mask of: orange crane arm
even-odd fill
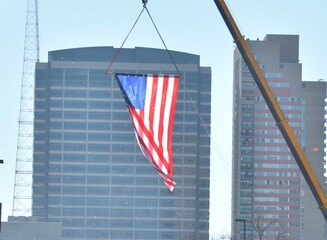
[[[288,146],[313,194],[325,219],[327,222],[327,198],[323,189],[319,182],[317,177],[301,146],[298,141],[288,121],[285,117],[271,90],[258,65],[254,58],[252,53],[249,47],[237,26],[224,0],[214,0],[214,1],[228,28],[241,54],[251,73],[275,120]]]

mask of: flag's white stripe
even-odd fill
[[[148,76],[147,78],[146,91],[145,101],[144,112],[144,123],[146,128],[149,129],[149,124],[150,115],[149,117],[150,111],[151,97],[153,85],[153,78],[152,76]]]
[[[132,115],[133,119],[132,120],[134,124],[135,129],[138,133],[140,126],[139,128],[139,124],[137,120],[133,114]],[[140,110],[139,109],[135,109],[136,113],[139,115]]]
[[[153,122],[154,138],[155,141],[159,148],[159,127],[160,119],[163,117],[161,116],[160,115],[162,99],[163,85],[163,80],[164,80],[161,76],[158,80],[156,97],[155,104],[155,109]]]
[[[157,88],[155,98],[155,103],[153,119],[152,126],[153,135],[153,139],[156,145],[159,147],[158,134],[158,130],[160,115],[160,104],[159,107],[158,109],[158,102],[160,103],[160,99],[158,98],[159,94],[161,98],[161,94],[162,90],[158,90],[160,89],[160,83],[163,82],[159,80],[157,84]],[[156,153],[154,156],[155,161],[158,163],[158,167],[163,170],[162,167],[162,165],[159,157]],[[151,96],[152,102],[154,96]]]
[[[169,76],[169,80],[168,84],[166,101],[164,115],[164,128],[162,141],[163,147],[163,154],[165,159],[169,164],[170,158],[169,160],[168,147],[168,135],[169,119],[171,111],[172,99],[173,92],[174,88],[174,78],[170,77]]]
[[[150,130],[150,122],[149,124],[150,115],[149,117],[150,111],[151,98],[153,83],[153,79],[152,75],[147,77],[146,90],[145,102],[144,111],[144,117],[143,119],[145,127],[148,130]],[[147,137],[145,140],[144,138],[144,143],[147,147],[149,145],[149,141]],[[156,161],[158,161],[157,159]]]

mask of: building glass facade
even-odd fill
[[[260,235],[266,239],[280,239],[284,237],[291,240],[308,239],[323,239],[323,218],[311,193],[280,131],[238,50],[235,50],[234,56],[233,149],[233,175],[232,198],[232,226],[233,236],[237,239],[243,239],[243,226],[234,220],[238,218],[246,219],[246,239],[261,239]],[[298,62],[298,36],[284,35],[267,35],[263,41],[247,41],[259,66],[300,143],[303,147],[322,184],[324,180],[321,168],[322,161],[317,158],[323,155],[323,151],[312,153],[311,148],[323,144],[324,135],[316,131],[312,132],[312,128],[323,128],[324,124],[323,119],[324,110],[323,101],[327,91],[317,82],[306,83],[301,81],[301,66]],[[312,89],[313,85],[316,91],[314,96]],[[314,224],[310,219],[315,218]]]
[[[111,47],[93,47],[62,50],[49,52],[49,62],[36,64],[34,138],[33,191],[33,216],[42,221],[62,223],[62,239],[209,239],[210,136],[211,90],[211,68],[200,66],[200,56],[173,51],[172,55],[181,73],[173,134],[174,179],[177,185],[174,191],[170,193],[156,171],[141,153],[137,144],[124,100],[114,76],[106,74],[108,65],[117,50]],[[134,49],[122,49],[111,70],[115,72],[134,73],[152,73],[177,74],[165,50],[146,48]]]

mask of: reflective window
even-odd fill
[[[132,163],[134,162],[134,158],[133,156],[119,155],[112,155],[112,162],[115,163]]]
[[[109,152],[110,150],[110,145],[108,144],[89,144],[88,147],[88,151],[91,152]]]
[[[87,194],[103,195],[108,195],[110,190],[108,187],[88,187],[87,190]]]
[[[48,214],[51,216],[60,216],[61,214],[61,209],[59,208],[50,208],[52,207],[48,208]]]
[[[93,77],[90,76],[89,86],[92,87],[110,87],[111,85],[110,81],[106,80],[98,80]]]
[[[126,121],[126,123],[122,123],[116,122],[115,123],[113,127],[113,131],[132,131],[132,126],[129,120],[128,124]]]
[[[86,160],[86,155],[80,154],[64,154],[63,157],[63,161],[66,162],[85,162]]]
[[[98,133],[94,134],[90,133],[88,136],[88,140],[101,141],[110,141],[111,137],[111,135],[109,134],[102,133]]]
[[[136,220],[135,223],[135,227],[138,228],[157,228],[158,224],[158,222],[156,221],[151,220],[149,221],[145,220],[141,220],[141,221]]]
[[[99,101],[89,101],[88,103],[88,107],[91,109],[110,109],[111,105],[111,102]]]
[[[110,231],[110,236],[111,238],[126,239],[133,239],[133,233],[132,231],[128,231],[124,230],[124,231],[119,230],[115,231],[111,230],[113,231]]]
[[[63,115],[63,112],[61,111],[50,111],[50,118],[55,119],[61,119]]]
[[[154,199],[135,199],[135,206],[147,206],[151,207],[158,206],[158,200]]]
[[[69,100],[65,100],[64,103],[64,107],[67,108],[86,108],[87,106],[87,102],[85,101],[79,101]]]
[[[61,192],[61,187],[59,186],[49,186],[48,189],[48,193],[51,194],[60,194]],[[33,188],[33,192],[34,190],[36,188]]]
[[[131,220],[111,220],[111,227],[116,228],[132,228],[133,226],[133,221]]]
[[[61,204],[61,198],[59,197],[48,197],[48,204],[50,205],[54,205]]]
[[[83,208],[63,208],[62,211],[62,215],[65,216],[84,216],[85,214],[85,209]]]
[[[61,151],[62,150],[62,146],[61,143],[50,143],[49,146],[49,150],[52,151]],[[36,145],[35,145],[34,148],[38,146]]]
[[[108,227],[109,225],[109,220],[105,219],[90,219],[92,220],[87,220],[86,222],[86,226],[91,227]]]
[[[89,97],[92,98],[111,98],[111,91],[107,90],[108,91],[104,91],[98,90],[94,91],[90,90],[89,93]]]
[[[87,183],[90,184],[109,184],[110,182],[110,177],[108,176],[88,176],[87,179]]]
[[[52,140],[61,140],[62,138],[62,133],[60,132],[50,132],[49,134],[49,138],[50,142]]]
[[[48,178],[49,183],[61,183],[61,176],[55,175],[50,175]]]
[[[111,113],[109,112],[89,112],[89,114],[88,118],[90,119],[94,119],[98,120],[99,119],[103,119],[107,120],[110,119],[111,115]]]
[[[113,112],[113,120],[125,120],[129,119],[128,111],[127,110],[124,112]],[[124,108],[118,108],[121,109],[126,109],[126,104]]]
[[[61,172],[61,165],[53,164],[49,164],[49,172]]]
[[[40,152],[45,151],[45,144],[34,144],[34,151],[36,152]]]
[[[155,188],[136,188],[135,191],[136,196],[157,196],[158,194],[158,190]]]
[[[63,101],[61,100],[50,100],[50,108],[62,108],[63,106]]]
[[[87,91],[85,90],[79,90],[75,89],[73,90],[65,90],[65,97],[68,98],[86,98],[87,96]]]
[[[62,129],[62,122],[60,121],[50,121],[50,129]]]
[[[63,176],[63,183],[71,183],[84,184],[86,180],[84,176]]]
[[[65,227],[84,227],[85,225],[85,220],[83,219],[70,219],[72,218],[67,219],[63,218],[65,219],[62,219],[62,225]]]
[[[111,205],[114,206],[133,206],[134,204],[134,199],[124,198],[120,198],[118,199],[115,198],[111,199]]]
[[[90,206],[94,205],[99,206],[108,206],[110,201],[109,198],[87,198],[87,204]]]
[[[125,143],[128,142],[134,142],[135,140],[134,141],[135,137],[135,134],[123,133],[119,133],[121,134],[113,134],[112,136],[112,140],[115,141],[120,141]]]
[[[64,125],[64,129],[77,130],[86,130],[86,126],[87,126],[85,122],[65,122]]]
[[[72,143],[65,143],[64,146],[64,151],[86,151],[86,144]]]
[[[111,128],[111,124],[109,123],[94,122],[90,122],[89,124],[88,122],[88,128],[91,130],[110,130]]]
[[[97,217],[104,216],[106,217],[109,216],[109,209],[105,208],[87,208],[86,211],[87,216]]]
[[[47,116],[48,115],[44,112],[34,112],[34,120],[45,120]]]
[[[72,112],[74,111],[65,111],[64,114],[65,119],[87,119],[87,112],[76,111]]]
[[[63,197],[62,200],[62,204],[65,205],[85,205],[85,198],[81,197]]]
[[[86,172],[86,168],[85,166],[75,165],[63,165],[63,172],[76,173],[84,173]]]
[[[111,212],[111,216],[114,217],[133,217],[133,213],[134,215],[133,211],[132,211],[129,209],[112,209]]]
[[[56,89],[50,88],[50,97],[63,97],[63,93],[61,89]]]
[[[108,155],[95,155],[89,154],[88,157],[88,162],[92,162],[107,163],[110,161],[110,156]]]
[[[114,195],[133,195],[134,193],[134,188],[127,188],[117,187],[113,187],[111,190],[111,194]]]
[[[86,140],[86,133],[79,133],[73,132],[75,133],[64,133],[64,140],[78,140],[83,141],[81,140]]]
[[[75,186],[73,187],[63,187],[63,193],[66,194],[85,194],[85,187],[79,187]]]
[[[135,147],[134,144],[112,144],[112,152],[134,152]]]
[[[62,237],[65,238],[79,238],[84,237],[84,231],[80,230],[69,230],[63,229],[62,232]]]
[[[87,230],[86,233],[86,237],[93,238],[108,238],[109,236],[109,231],[107,230]],[[97,225],[92,225],[95,226]],[[98,219],[97,221],[99,221]],[[89,226],[88,224],[87,226]],[[103,227],[102,225],[101,227]]]
[[[109,173],[110,169],[110,166],[96,165],[92,166],[92,165],[88,166],[87,167],[87,172],[90,173]]]
[[[111,171],[112,173],[119,174],[133,174],[134,172],[134,167],[132,166],[129,167],[125,166],[112,166]]]
[[[47,108],[47,104],[46,101],[37,101],[36,99],[35,104],[35,109],[43,109]]]
[[[135,217],[158,217],[158,211],[153,209],[148,209],[148,208],[146,209],[135,209]]]

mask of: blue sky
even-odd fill
[[[169,49],[201,55],[201,66],[212,66],[212,141],[215,145],[212,149],[211,170],[212,187],[211,192],[210,230],[213,235],[230,230],[231,175],[232,107],[232,58],[235,45],[213,1],[209,0],[196,1],[192,0],[149,0],[148,8]],[[40,54],[40,60],[46,63],[48,51],[70,48],[94,46],[120,46],[142,8],[141,0],[128,0],[112,1],[104,0],[88,1],[66,0],[39,1]],[[321,79],[327,80],[327,70],[326,17],[327,1],[323,0],[310,1],[278,0],[273,1],[251,0],[228,0],[227,3],[243,35],[251,39],[261,39],[267,34],[300,34],[300,59],[303,71],[303,80],[314,81]],[[13,194],[18,120],[24,43],[26,8],[26,1],[18,0],[0,1],[2,12],[0,16],[1,35],[0,54],[0,159],[5,159],[5,164],[0,166],[0,200],[3,204],[3,221],[11,214]],[[143,47],[164,48],[147,15],[143,14],[124,47]]]

